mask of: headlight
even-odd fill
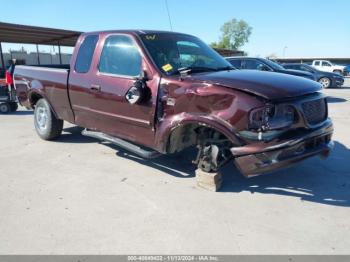
[[[274,130],[284,128],[292,125],[295,121],[296,116],[294,107],[289,105],[285,105],[281,104],[282,105],[268,105],[262,108],[253,109],[250,114],[249,129],[260,131]]]

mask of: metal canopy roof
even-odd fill
[[[6,23],[0,22],[0,42],[18,43],[35,44],[57,45],[66,46],[74,46],[78,37],[83,32],[41,27],[22,25]]]

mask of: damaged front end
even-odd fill
[[[333,131],[333,126],[331,121],[328,117],[328,111],[326,98],[322,94],[312,95],[301,99],[274,104],[267,104],[266,107],[255,109],[251,111],[248,129],[239,133],[240,137],[247,141],[246,145],[238,147],[232,147],[230,150],[234,158],[235,164],[242,174],[248,177],[270,172],[280,168],[285,167],[302,160],[317,155],[327,157],[333,146],[331,139]]]

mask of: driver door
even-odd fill
[[[80,118],[85,127],[148,146],[153,147],[155,107],[159,81],[159,77],[154,77],[145,83],[151,92],[151,98],[138,104],[131,104],[127,101],[126,96],[127,92],[133,85],[144,69],[148,71],[144,56],[133,36],[126,34],[107,34],[100,34],[100,40],[95,52],[92,66],[85,86],[87,95],[84,102],[87,106],[79,107],[80,111],[84,111],[88,117]],[[79,101],[73,97],[75,107],[80,104],[82,100]]]

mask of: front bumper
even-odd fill
[[[324,126],[308,134],[283,141],[266,143],[262,142],[247,145],[240,147],[234,147],[230,149],[234,157],[235,164],[242,174],[248,177],[258,175],[276,170],[290,165],[315,155],[319,155],[324,157],[328,156],[333,147],[333,142],[330,140],[333,132],[333,126],[331,121],[327,120]]]
[[[333,79],[333,86],[336,87],[341,87],[344,83],[344,79],[336,78],[337,79]]]

